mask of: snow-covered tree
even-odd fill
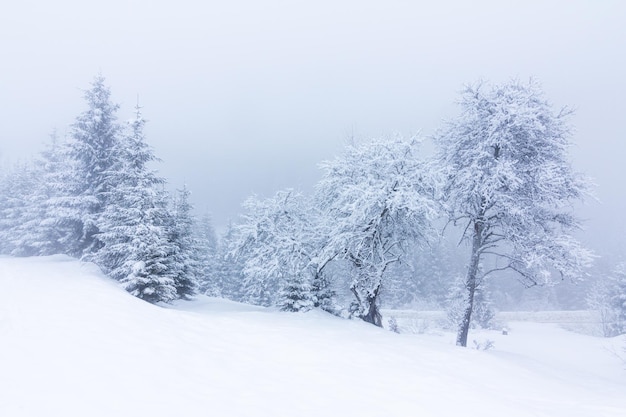
[[[222,290],[223,285],[221,277],[217,272],[218,242],[216,233],[212,223],[211,216],[206,212],[197,223],[194,232],[194,238],[195,242],[194,246],[195,256],[198,262],[198,280],[199,292],[206,295],[217,297],[222,295]]]
[[[454,281],[448,289],[448,293],[446,297],[445,304],[448,325],[450,329],[458,329],[458,324],[463,318],[468,305],[468,296],[464,280],[462,276],[457,276]],[[476,288],[472,305],[472,313],[470,326],[473,329],[477,328],[490,329],[494,326],[495,313],[491,299],[491,295],[486,282],[482,282],[480,286]]]
[[[254,196],[248,199],[244,204],[246,211],[237,227],[238,244],[237,253],[243,260],[244,285],[247,301],[262,305],[276,305],[286,311],[302,311],[313,307],[312,281],[316,267],[312,264],[316,248],[311,245],[312,241],[311,237],[314,221],[306,209],[307,205],[302,195],[291,190],[277,192],[273,197],[262,200]]]
[[[495,312],[491,298],[491,294],[485,282],[481,286],[476,289],[474,297],[472,320],[478,327],[485,329],[490,329],[494,326]]]
[[[446,295],[445,302],[445,308],[447,319],[447,327],[452,328],[458,327],[458,323],[462,320],[468,305],[467,292],[465,288],[465,281],[462,277],[458,276],[450,286]]]
[[[37,254],[37,249],[29,232],[38,224],[38,208],[33,197],[38,193],[40,185],[39,176],[36,169],[29,163],[19,163],[4,175],[0,184],[0,242],[2,253],[18,256],[31,256]]]
[[[418,308],[436,310],[444,306],[447,294],[447,290],[450,286],[453,279],[458,274],[456,266],[452,258],[452,250],[446,246],[447,242],[442,239],[435,240],[433,239],[427,247],[415,247],[409,243],[407,251],[408,255],[402,262],[391,265],[390,270],[390,275],[382,301],[387,308]]]
[[[246,256],[238,256],[241,252],[240,244],[241,240],[237,235],[238,229],[233,223],[229,221],[226,230],[219,239],[215,261],[215,275],[219,290],[221,296],[228,299],[241,302],[245,301],[245,295],[243,289],[245,278],[243,271]]]
[[[109,175],[110,187],[107,192],[106,198],[107,204],[98,222],[99,232],[97,238],[104,246],[91,258],[109,275],[120,282],[131,294],[150,302],[170,301],[177,298],[174,273],[171,269],[169,255],[173,250],[173,246],[169,239],[169,231],[168,227],[170,215],[167,205],[167,196],[163,189],[164,180],[155,173],[148,165],[156,159],[152,150],[146,142],[144,132],[145,122],[138,106],[135,118],[129,122],[128,132],[119,143],[117,163],[112,166]]]
[[[281,288],[278,295],[277,305],[281,310],[294,312],[310,310],[314,305],[312,293],[312,287],[306,276],[298,275],[288,275],[281,283]]]
[[[177,298],[190,300],[197,293],[198,287],[198,277],[201,273],[201,267],[195,245],[196,243],[194,236],[194,225],[195,221],[192,213],[193,207],[190,201],[191,194],[186,185],[177,191],[177,197],[174,201],[174,206],[169,227],[169,239],[172,244],[172,250],[168,256],[170,268],[174,275]]]
[[[44,150],[30,163],[23,163],[19,164],[5,176],[1,186],[5,186],[6,190],[0,192],[0,209],[1,215],[0,227],[8,235],[2,239],[5,245],[4,252],[17,256],[27,256],[46,255],[65,252],[59,241],[61,237],[57,229],[58,213],[50,209],[53,200],[59,187],[59,181],[63,180],[64,165],[61,155],[61,146],[55,132]]]
[[[119,139],[121,130],[116,114],[119,106],[111,101],[110,90],[105,84],[105,79],[100,74],[93,81],[89,90],[85,91],[84,97],[87,103],[88,109],[79,115],[72,127],[66,149],[66,161],[69,172],[64,181],[58,197],[54,201],[56,207],[52,208],[59,217],[57,227],[64,235],[61,240],[65,244],[67,253],[75,256],[92,255],[103,245],[96,236],[99,232],[98,224],[102,213],[107,205],[107,200],[111,186],[110,176],[118,162]]]
[[[61,183],[67,179],[67,165],[63,157],[63,145],[59,140],[55,130],[50,136],[50,141],[35,161],[39,183],[33,201],[34,220],[28,238],[36,249],[38,255],[48,255],[66,252],[61,242],[62,236],[58,228],[59,214],[55,210],[55,199],[59,196],[59,192],[63,187]]]
[[[317,187],[317,200],[325,218],[332,222],[331,231],[325,249],[325,258],[336,256],[350,261],[355,269],[350,289],[356,299],[352,313],[368,322],[382,327],[382,317],[379,310],[379,296],[385,282],[388,266],[402,258],[404,244],[409,241],[424,245],[431,233],[431,219],[436,213],[432,195],[432,185],[427,175],[425,164],[418,159],[418,141],[376,139],[366,143],[349,145],[342,156],[321,164],[324,174]]]
[[[570,127],[567,121],[571,111],[564,109],[555,114],[536,82],[531,81],[527,84],[514,81],[500,86],[476,85],[465,88],[460,101],[461,115],[438,133],[435,138],[438,149],[436,161],[441,168],[443,181],[442,196],[452,221],[463,228],[463,236],[471,243],[471,255],[465,280],[468,304],[459,326],[457,344],[466,347],[475,290],[485,276],[496,271],[509,270],[516,271],[527,286],[550,282],[555,271],[562,278],[577,279],[590,263],[592,256],[571,235],[571,231],[579,226],[579,222],[571,213],[571,201],[583,198],[588,185],[583,177],[572,170],[568,157]],[[481,270],[481,264],[489,257],[494,258],[493,265]]]
[[[12,224],[8,218],[6,212],[10,203],[10,175],[7,168],[3,167],[0,171],[0,254],[6,254],[10,253],[10,246],[8,242],[9,231]]]
[[[615,309],[617,314],[618,328],[618,333],[626,333],[626,263],[620,263],[616,268],[613,274],[615,282],[615,289],[611,304]]]
[[[327,273],[326,267],[332,259],[328,258],[324,259],[318,256],[314,260],[310,266],[313,276],[311,286],[311,292],[313,296],[313,306],[321,309],[332,314],[338,315],[340,312],[340,307],[337,305],[335,300],[336,296],[332,281],[331,274]],[[318,245],[315,247],[320,248],[323,246]],[[322,254],[320,249],[320,255]]]

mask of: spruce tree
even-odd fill
[[[281,280],[283,286],[280,291],[277,304],[280,309],[284,311],[296,312],[301,311],[307,311],[314,307],[314,301],[312,298],[312,290],[311,286],[308,282],[308,277],[301,274],[290,276]]]
[[[192,213],[193,207],[190,202],[190,192],[186,186],[179,190],[177,196],[174,202],[173,212],[170,218],[169,231],[169,239],[172,245],[168,258],[169,264],[174,277],[177,298],[191,300],[198,290],[198,286],[197,277],[201,274],[200,269],[200,263],[198,259],[195,245],[194,232],[194,218]]]
[[[200,219],[194,231],[195,249],[195,257],[198,262],[198,289],[200,293],[210,296],[218,297],[222,295],[222,277],[216,273],[217,266],[218,244],[216,234],[209,214],[205,213]]]
[[[239,302],[245,301],[244,284],[245,275],[243,274],[244,263],[241,258],[237,256],[239,239],[237,235],[237,230],[231,221],[229,222],[225,231],[218,242],[217,253],[215,260],[215,275],[218,279],[219,290],[222,297]]]
[[[38,177],[31,163],[18,163],[3,177],[0,206],[0,239],[3,253],[18,256],[30,256],[36,254],[36,248],[32,245],[33,241],[28,234],[37,221],[37,213],[33,211],[32,198],[39,185]]]
[[[177,297],[174,282],[174,274],[170,267],[168,256],[173,246],[169,240],[167,197],[163,187],[165,181],[149,168],[148,164],[156,160],[152,150],[145,141],[144,130],[145,122],[137,106],[135,119],[130,122],[129,132],[120,142],[116,164],[112,169],[109,179],[111,185],[106,194],[107,204],[100,218],[98,240],[104,245],[94,256],[94,260],[112,277],[121,282],[130,293],[149,302],[171,301]]]
[[[77,117],[73,125],[65,151],[69,172],[55,201],[56,205],[54,209],[59,217],[57,224],[63,235],[62,240],[68,254],[80,257],[84,256],[88,259],[101,248],[102,243],[98,238],[100,217],[107,206],[109,193],[112,184],[110,177],[119,163],[118,158],[119,138],[121,131],[116,114],[119,106],[111,101],[109,88],[105,84],[104,76],[98,75],[91,84],[91,88],[85,92],[84,97],[88,108]]]
[[[13,246],[11,253],[18,256],[25,256],[48,255],[65,252],[59,241],[61,237],[57,228],[57,213],[52,209],[63,170],[63,161],[61,157],[61,147],[54,131],[50,136],[51,140],[40,154],[34,159],[33,163],[24,167],[23,175],[28,177],[28,184],[13,185],[10,192],[14,196],[21,195],[21,210],[18,223],[11,233],[12,237],[10,241]]]

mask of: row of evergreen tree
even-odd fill
[[[51,142],[35,161],[20,164],[4,174],[0,186],[0,252],[17,256],[36,256],[62,253],[96,263],[107,274],[121,283],[131,294],[150,302],[190,299],[197,291],[199,279],[206,273],[206,255],[215,245],[209,219],[203,234],[196,234],[189,191],[184,187],[173,196],[165,190],[165,180],[149,166],[156,158],[144,135],[145,122],[137,105],[133,119],[126,124],[119,123],[117,115],[119,106],[113,103],[103,77],[98,75],[84,96],[88,108],[77,117],[66,140],[61,143],[53,133]]]

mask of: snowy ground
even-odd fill
[[[396,334],[359,322],[335,318],[320,312],[301,314],[283,313],[205,297],[166,308],[154,306],[133,298],[97,272],[96,268],[62,257],[31,259],[0,258],[0,416],[273,416],[376,416],[380,417],[403,416],[519,416],[576,417],[626,416],[626,366],[621,358],[625,338],[603,339],[568,332],[553,325],[511,321],[509,336],[494,332],[470,335],[470,339],[492,339],[496,346],[488,351],[456,348],[453,334],[428,335]]]

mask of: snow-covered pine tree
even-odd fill
[[[1,197],[0,204],[0,239],[3,253],[18,256],[32,256],[38,253],[30,234],[30,230],[38,223],[38,211],[33,196],[35,196],[40,185],[39,178],[36,170],[31,163],[18,163],[3,177],[0,193]]]
[[[217,278],[216,282],[219,282],[219,289],[221,296],[234,301],[245,302],[245,295],[243,290],[245,277],[243,272],[244,264],[244,257],[238,257],[239,249],[238,245],[240,241],[237,235],[237,229],[235,225],[229,221],[226,230],[221,236],[218,243],[217,254],[215,261],[216,266],[215,275]]]
[[[5,201],[12,203],[13,211],[3,213],[4,222],[13,221],[13,226],[8,237],[3,240],[11,249],[6,252],[16,256],[26,256],[47,255],[64,252],[63,247],[59,242],[61,236],[57,229],[57,216],[54,211],[50,210],[51,204],[55,197],[64,168],[60,153],[61,148],[55,131],[51,135],[51,141],[36,159],[31,163],[18,165],[7,179],[11,181],[4,196]]]
[[[457,276],[449,287],[445,299],[445,308],[447,320],[447,326],[451,329],[458,328],[458,323],[462,320],[468,305],[467,296],[467,292],[465,288],[465,281],[462,277]]]
[[[135,118],[129,122],[128,132],[119,143],[117,163],[112,167],[109,176],[111,186],[107,192],[106,198],[107,204],[100,218],[98,240],[104,245],[93,257],[95,262],[113,278],[119,281],[131,294],[150,302],[169,302],[177,297],[173,272],[170,269],[168,255],[173,249],[168,234],[169,211],[167,205],[167,196],[163,188],[164,180],[155,173],[148,165],[157,159],[145,140],[144,130],[145,122],[137,105]]]
[[[190,202],[190,195],[192,195],[185,184],[182,189],[177,190],[177,195],[174,201],[174,205],[170,220],[169,231],[169,239],[172,245],[172,250],[168,256],[168,262],[174,277],[177,298],[191,300],[198,291],[198,278],[201,274],[201,266],[196,249],[196,242],[194,238],[194,218],[192,213],[193,207]]]
[[[120,282],[128,292],[137,297],[152,303],[161,302],[168,302],[177,298],[174,278],[171,273],[167,256],[169,248],[166,230],[161,223],[156,223],[158,227],[151,227],[148,223],[157,222],[159,215],[168,209],[164,206],[151,209],[146,223],[138,227],[130,243],[135,246],[133,252],[116,271],[112,271],[112,275],[120,276],[125,275]]]
[[[579,226],[579,222],[571,213],[571,201],[583,198],[587,188],[586,180],[572,170],[568,157],[570,128],[566,120],[571,113],[567,108],[555,114],[537,83],[531,80],[527,85],[516,81],[492,87],[481,84],[465,87],[460,102],[462,114],[437,134],[435,138],[438,149],[436,160],[442,171],[442,198],[449,211],[450,220],[461,226],[465,237],[471,243],[471,256],[465,280],[467,291],[468,305],[458,328],[457,344],[466,347],[476,285],[488,274],[503,270],[516,271],[529,286],[550,282],[554,270],[563,278],[577,279],[593,257],[571,235],[571,231]],[[494,267],[480,274],[479,265],[485,257],[495,257]]]
[[[222,289],[223,285],[222,278],[217,272],[218,243],[216,233],[212,223],[211,216],[206,212],[197,223],[194,232],[194,245],[195,257],[198,262],[198,289],[199,293],[214,297],[218,297],[222,296]]]
[[[391,265],[389,271],[390,278],[382,301],[387,308],[412,308],[436,310],[444,306],[448,288],[456,272],[452,263],[450,253],[443,239],[432,239],[427,246],[414,245],[407,241],[406,248],[407,256],[400,262]]]
[[[11,250],[8,241],[9,231],[11,223],[6,214],[6,210],[8,209],[10,202],[10,175],[8,169],[5,167],[1,167],[0,174],[0,254],[8,254]]]
[[[354,314],[368,322],[382,327],[382,319],[379,309],[379,295],[386,281],[388,266],[404,257],[403,245],[410,240],[419,246],[431,238],[431,219],[436,215],[436,206],[432,198],[433,187],[428,178],[424,163],[419,160],[417,152],[418,141],[376,139],[362,144],[348,146],[342,156],[320,164],[325,173],[317,188],[317,201],[323,212],[323,217],[332,223],[332,232],[325,247],[326,260],[336,256],[351,261],[355,272],[350,288],[356,300]]]
[[[313,268],[313,277],[311,287],[311,292],[313,296],[313,306],[335,315],[339,314],[340,310],[339,306],[335,303],[336,294],[332,285],[331,276],[326,272],[325,267],[331,260],[327,259],[325,264],[320,265],[315,261],[311,266]],[[321,245],[317,247],[321,249]]]
[[[82,252],[81,245],[83,241],[82,210],[79,204],[81,199],[76,198],[78,187],[76,179],[77,171],[77,163],[69,154],[69,145],[65,142],[59,146],[58,152],[59,158],[58,170],[51,173],[45,182],[51,191],[51,196],[47,201],[42,222],[52,229],[54,233],[52,245],[58,248],[58,252],[72,256],[79,257]]]
[[[308,311],[314,306],[314,302],[312,298],[312,289],[309,283],[309,276],[304,276],[293,275],[281,278],[281,283],[282,285],[278,296],[277,305],[281,310],[293,312],[304,311]]]
[[[70,169],[58,197],[53,200],[56,207],[52,208],[58,215],[57,227],[63,234],[62,240],[65,245],[66,253],[75,256],[88,258],[99,250],[102,244],[98,239],[100,217],[108,203],[107,198],[112,184],[109,178],[118,162],[119,139],[121,128],[116,115],[119,106],[111,101],[110,90],[105,84],[103,75],[97,75],[91,84],[91,88],[83,94],[88,108],[78,116],[72,127],[66,148],[66,161]]]
[[[12,249],[10,253],[14,256],[34,256],[39,255],[39,239],[38,232],[43,212],[40,193],[45,186],[41,181],[41,170],[32,165],[21,167],[18,176],[20,180],[19,185],[12,190],[12,193],[15,198],[18,205],[15,212],[17,222],[11,230],[9,242]]]
[[[38,255],[48,255],[66,252],[61,242],[62,236],[58,228],[59,215],[55,210],[55,200],[62,188],[62,183],[66,178],[67,167],[63,157],[63,145],[59,140],[57,132],[53,131],[50,136],[50,141],[35,161],[37,168],[39,180],[39,185],[33,198],[37,219],[33,225],[29,238],[36,249]]]

